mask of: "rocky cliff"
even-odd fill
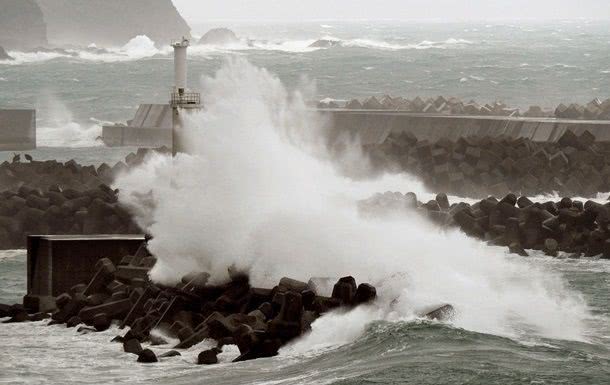
[[[43,12],[47,27],[49,42],[54,45],[73,45],[84,46],[93,43],[99,46],[121,46],[137,35],[146,35],[160,45],[167,44],[173,39],[177,39],[183,36],[190,36],[190,28],[174,6],[171,0],[37,0]]]
[[[9,50],[14,49],[24,50],[46,45],[47,44],[46,27],[42,12],[35,0],[0,0],[0,45]]]

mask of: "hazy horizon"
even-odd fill
[[[581,0],[576,8],[572,2],[567,0],[540,0],[534,3],[529,0],[504,0],[491,2],[483,0],[472,0],[465,4],[450,0],[437,0],[431,5],[414,0],[387,0],[374,3],[362,0],[335,0],[331,2],[320,0],[312,0],[305,2],[294,0],[226,0],[222,2],[203,2],[196,0],[172,0],[188,23],[203,23],[211,21],[225,20],[246,22],[269,21],[280,22],[334,20],[356,21],[361,20],[378,20],[442,22],[497,20],[546,20],[579,19],[610,20],[610,2],[603,0]]]

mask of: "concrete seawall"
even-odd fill
[[[610,121],[594,120],[579,120],[494,116],[444,115],[381,110],[320,109],[315,111],[321,113],[328,125],[329,138],[331,143],[339,136],[347,134],[354,138],[358,137],[362,145],[381,144],[391,133],[410,132],[420,139],[435,141],[443,137],[456,141],[459,137],[476,136],[488,136],[492,137],[505,136],[513,138],[523,137],[538,142],[556,142],[568,129],[579,135],[587,129],[600,141],[610,141]],[[167,105],[142,104],[138,110],[135,117],[125,125],[103,126],[103,141],[109,146],[172,147],[172,109]]]
[[[155,148],[166,146],[171,148],[172,138],[172,110],[169,105],[161,104],[142,104],[139,107],[133,119],[129,121],[124,125],[104,126],[102,136],[103,140],[106,145],[111,147],[124,146],[135,146]]]
[[[556,142],[568,129],[579,135],[586,130],[593,134],[598,141],[610,141],[610,121],[590,120],[573,120],[546,118],[539,118],[480,116],[459,116],[402,112],[398,111],[376,110],[361,110],[327,109],[319,111],[327,117],[330,126],[331,140],[341,134],[347,133],[353,138],[358,137],[363,145],[372,144],[380,144],[392,133],[411,132],[420,140],[426,139],[430,141],[435,141],[443,137],[452,140],[456,140],[461,137],[474,136],[488,136],[492,137],[505,136],[516,138],[523,137],[538,142]]]
[[[31,109],[0,109],[0,151],[15,151],[36,149],[36,111]]]

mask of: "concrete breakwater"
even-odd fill
[[[443,137],[456,140],[460,137],[475,135],[484,136],[509,136],[515,138],[523,137],[539,142],[555,142],[565,131],[570,130],[578,134],[587,130],[595,135],[599,141],[610,141],[610,120],[600,120],[568,119],[566,115],[559,118],[552,118],[544,114],[526,114],[522,118],[501,104],[495,106],[496,113],[487,114],[474,111],[451,114],[430,109],[426,112],[416,112],[379,106],[375,109],[368,108],[340,108],[335,104],[320,104],[318,110],[311,110],[311,114],[320,114],[327,122],[328,139],[331,145],[346,134],[356,139],[362,144],[382,143],[390,133],[410,132],[422,139],[437,140]],[[171,106],[159,104],[141,104],[135,116],[124,124],[117,124],[103,127],[102,139],[107,146],[135,146],[153,148],[163,146],[172,147],[172,130],[174,125]]]
[[[65,163],[54,161],[22,161],[17,155],[13,161],[0,164],[0,184],[4,189],[0,195],[0,249],[23,248],[28,234],[96,234],[100,233],[115,234],[136,234],[142,232],[133,221],[130,215],[118,202],[118,190],[113,190],[109,186],[117,174],[141,163],[149,151],[141,150],[136,154],[129,154],[123,162],[119,162],[111,167],[105,163],[97,167],[91,166],[83,166],[72,160]]]
[[[55,297],[56,309],[51,315],[50,325],[64,324],[68,327],[78,327],[80,334],[106,330],[116,321],[122,328],[130,328],[125,334],[114,338],[112,342],[122,343],[125,352],[137,355],[137,362],[150,363],[180,355],[179,350],[189,348],[207,339],[214,339],[218,346],[202,351],[198,357],[197,364],[214,364],[218,362],[217,355],[225,345],[237,345],[240,355],[233,361],[243,361],[276,355],[280,347],[310,330],[311,323],[327,312],[341,308],[348,309],[372,303],[378,298],[375,287],[366,283],[357,284],[355,278],[348,276],[337,280],[313,278],[307,283],[284,277],[272,288],[251,287],[248,274],[230,270],[230,281],[213,285],[208,282],[209,274],[203,272],[188,274],[176,285],[166,286],[153,283],[148,278],[148,272],[155,263],[143,244],[134,255],[127,255],[116,265],[108,258],[101,258],[95,266],[95,272],[88,282],[78,282],[67,292]],[[0,318],[11,317],[4,322],[22,322],[50,318],[48,313],[34,313],[35,309],[17,305],[0,305]],[[170,343],[153,332],[154,329],[180,341],[173,350],[157,357],[153,347]],[[446,305],[421,315],[441,320],[451,315],[452,306]],[[151,348],[142,348],[145,342]]]
[[[565,196],[593,197],[599,192],[610,191],[610,143],[598,141],[588,130],[577,135],[568,130],[555,142],[535,142],[528,138],[477,136],[468,136],[453,140],[442,138],[435,141],[422,140],[409,132],[392,133],[380,144],[365,145],[375,167],[384,170],[404,171],[419,176],[428,188],[434,191],[445,191],[453,195],[473,197],[485,197],[490,194],[500,196],[510,192],[527,196],[556,193]]]
[[[603,101],[597,98],[584,105],[573,103],[566,105],[561,103],[553,110],[546,110],[538,106],[531,106],[524,112],[500,102],[480,104],[473,100],[466,102],[454,97],[446,98],[442,96],[425,99],[418,97],[411,100],[401,97],[392,97],[387,95],[379,99],[373,96],[361,101],[357,99],[353,99],[343,105],[333,101],[327,102],[318,102],[317,108],[324,109],[342,108],[354,110],[386,110],[434,114],[484,116],[503,116],[541,118],[579,119],[590,120],[610,120],[610,98]]]
[[[491,196],[471,205],[464,202],[450,203],[445,193],[438,194],[435,199],[424,203],[419,201],[414,193],[387,192],[377,194],[359,203],[361,213],[372,216],[417,212],[444,228],[459,228],[468,235],[485,241],[491,245],[508,247],[511,253],[527,256],[527,250],[541,250],[547,255],[557,258],[558,252],[564,252],[576,257],[582,256],[591,257],[598,256],[610,260],[610,203],[600,204],[593,201],[584,202],[567,198],[557,201],[533,202],[525,196],[518,197],[514,194],[509,194],[500,199]]]

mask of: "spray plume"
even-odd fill
[[[151,274],[154,280],[170,283],[189,271],[209,271],[218,282],[227,278],[227,267],[233,265],[249,271],[253,284],[273,286],[283,275],[305,280],[312,276],[335,277],[353,275],[358,281],[376,284],[380,295],[379,308],[325,317],[318,322],[344,329],[351,324],[358,332],[367,321],[381,318],[400,319],[412,317],[417,310],[432,304],[452,303],[459,313],[453,321],[456,326],[482,332],[514,336],[526,332],[548,337],[582,339],[588,315],[584,301],[566,288],[561,277],[542,268],[506,255],[501,249],[487,246],[456,231],[443,232],[415,215],[406,218],[364,219],[357,214],[356,201],[388,188],[425,194],[420,183],[407,177],[387,176],[377,180],[355,181],[338,174],[316,139],[323,134],[323,120],[306,110],[302,94],[288,92],[277,78],[241,59],[230,60],[213,78],[204,78],[202,88],[207,92],[206,111],[190,117],[182,133],[187,140],[190,155],[180,154],[174,158],[157,156],[117,180],[122,202],[130,207],[140,224],[154,237],[149,246],[159,260]],[[343,161],[365,169],[366,161],[354,148]],[[327,339],[328,332],[314,325],[311,340]]]

